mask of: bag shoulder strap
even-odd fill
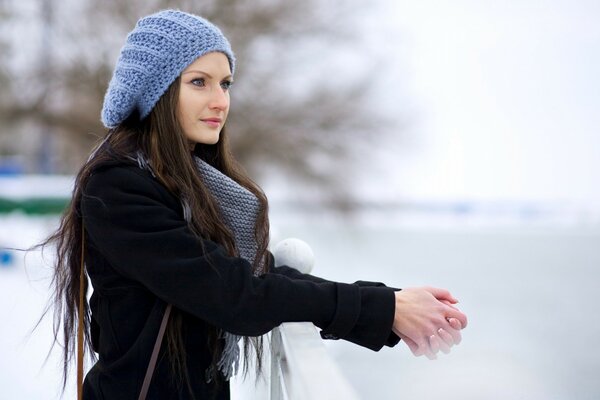
[[[147,369],[142,386],[138,400],[145,400],[155,368],[164,335],[169,317],[172,308],[172,304],[168,304],[162,319],[161,324],[157,338],[155,342],[153,350]]]
[[[78,400],[82,400],[83,382],[84,334],[84,317],[85,285],[86,279],[84,266],[85,244],[85,229],[82,221],[81,259],[80,276],[78,315],[78,326],[77,339],[78,343],[77,350],[77,396]],[[165,310],[151,356],[142,385],[138,400],[145,400],[156,365],[162,342],[172,307],[169,303]]]

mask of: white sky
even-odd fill
[[[600,1],[500,1],[384,0],[377,25],[388,40],[380,44],[389,56],[391,69],[385,80],[389,87],[385,96],[392,112],[408,114],[412,121],[407,134],[411,139],[400,153],[386,155],[395,171],[391,179],[370,182],[376,185],[386,185],[392,193],[417,198],[454,198],[540,200],[563,200],[589,204],[600,200],[600,113],[597,109],[600,102]]]
[[[398,146],[383,146],[387,154],[380,155],[391,174],[371,173],[365,175],[364,188],[375,193],[414,198],[544,200],[564,200],[588,204],[600,204],[600,97],[600,0],[517,0],[504,1],[482,0],[380,0],[366,13],[361,11],[358,17],[367,29],[367,41],[371,41],[371,52],[385,55],[387,71],[377,78],[381,87],[377,101],[392,115],[408,119],[411,125],[399,135]],[[344,59],[345,66],[353,63]]]

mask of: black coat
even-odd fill
[[[309,321],[322,329],[321,336],[327,339],[344,339],[376,351],[384,345],[393,346],[400,340],[391,330],[395,307],[394,289],[378,283],[360,281],[353,284],[336,283],[301,273],[287,267],[277,268],[259,277],[253,276],[250,264],[244,259],[228,256],[222,246],[207,240],[203,240],[204,250],[185,222],[180,201],[146,171],[132,165],[114,163],[98,168],[93,174],[84,190],[81,207],[86,233],[86,265],[94,290],[90,303],[92,314],[92,343],[100,358],[86,376],[84,384],[84,399],[137,399],[166,304],[170,302],[183,318],[183,336],[187,357],[187,368],[196,399],[229,399],[229,384],[222,380],[220,390],[214,390],[214,382],[206,383],[204,374],[211,361],[211,353],[207,343],[207,329],[213,325],[235,334],[249,336],[263,335],[283,322]],[[180,389],[172,383],[164,343],[148,394],[148,399],[191,399],[185,385]],[[213,266],[206,262],[209,254]]]

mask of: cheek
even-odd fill
[[[229,112],[231,106],[231,102],[228,94],[227,101],[227,106],[224,111],[224,118],[226,118]]]
[[[178,101],[176,110],[176,114],[181,123],[184,123],[184,121],[186,113],[186,100],[185,96],[181,90],[178,97]]]
[[[188,127],[194,124],[196,119],[196,115],[195,111],[196,109],[193,105],[193,103],[188,102],[179,106],[178,111],[179,109],[178,116],[180,122],[183,127]]]
[[[192,112],[197,107],[198,101],[198,97],[193,95],[195,94],[186,88],[180,92],[178,101],[178,105],[179,113],[183,116],[189,116]]]
[[[190,109],[187,107],[180,107],[180,111],[179,116],[185,124],[186,123],[187,123],[190,117]]]

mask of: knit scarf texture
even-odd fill
[[[240,256],[253,264],[257,254],[258,247],[254,233],[257,218],[260,208],[260,203],[254,194],[197,156],[193,156],[200,175],[203,181],[215,199],[220,209],[223,220],[234,236],[235,243]],[[240,336],[221,330],[220,335],[226,342],[220,359],[217,364],[217,368],[222,372],[227,381],[237,373],[239,367],[240,351],[239,346]],[[141,169],[148,170],[154,176],[152,169],[144,155],[138,151],[136,161]],[[191,223],[191,209],[186,200],[181,198],[185,221]],[[207,382],[210,382],[211,370],[206,370]]]
[[[258,246],[254,235],[257,218],[260,208],[260,203],[254,194],[198,157],[194,156],[197,167],[205,183],[218,203],[224,221],[233,234],[236,246],[240,256],[253,264],[257,254]],[[225,340],[225,346],[217,366],[227,380],[238,372],[240,353],[238,342],[242,337],[228,332],[223,332]],[[186,217],[186,221],[191,215]]]

